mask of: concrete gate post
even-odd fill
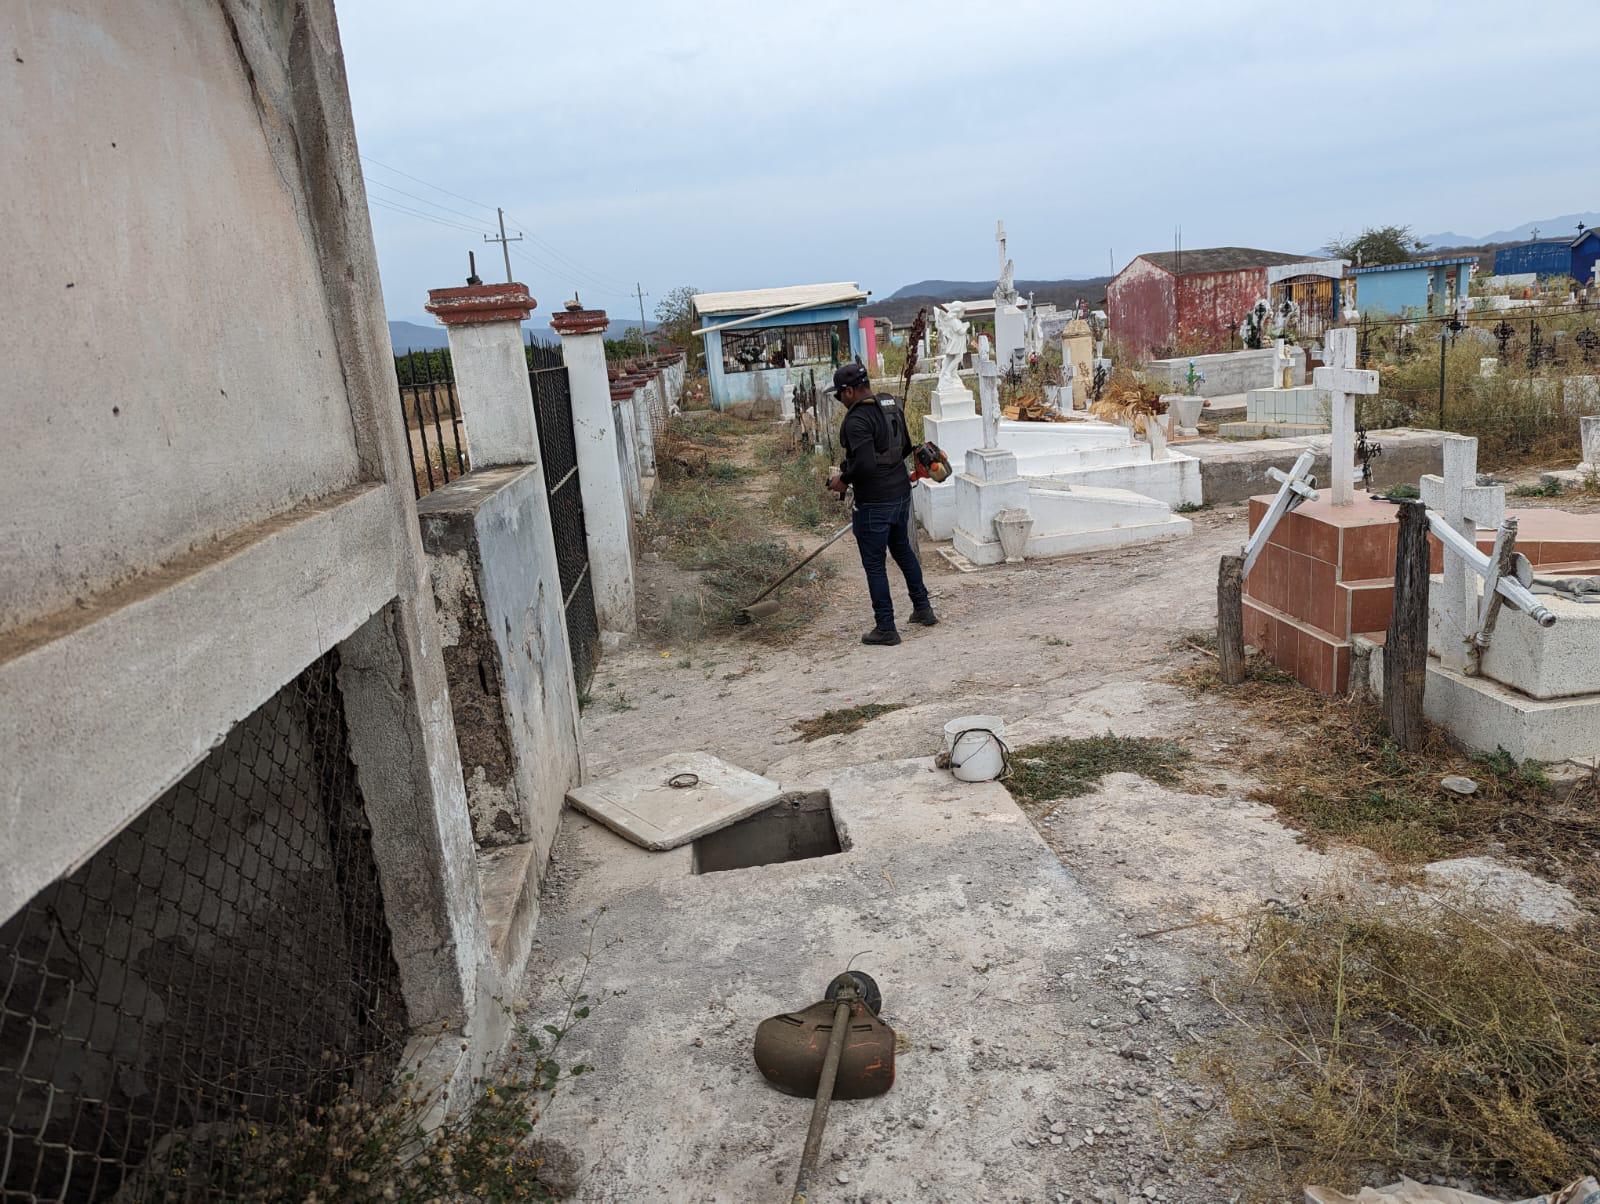
[[[631,542],[629,493],[623,481],[603,339],[609,321],[604,310],[569,310],[553,315],[551,324],[561,338],[568,375],[581,491],[597,617],[603,635],[615,640],[632,633],[637,629],[635,572]]]
[[[446,326],[461,411],[467,437],[470,465],[475,470],[505,465],[539,463],[539,449],[528,370],[520,326],[537,303],[522,283],[471,285],[430,290],[426,308]]]

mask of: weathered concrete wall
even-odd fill
[[[0,631],[49,613],[276,513],[355,483],[359,464],[313,232],[291,128],[259,93],[287,83],[281,59],[255,78],[235,43],[233,10],[252,5],[19,1],[8,6],[9,63],[0,78],[1,227],[9,233],[0,265],[0,294],[13,300],[12,335],[2,402],[9,452],[0,499],[12,536],[0,542]],[[285,40],[289,31],[259,13],[239,12],[255,35]]]
[[[1227,346],[1228,328],[1235,327],[1257,301],[1267,296],[1266,268],[1262,267],[1184,276],[1178,280],[1176,304],[1176,334],[1179,341],[1208,343],[1214,346]]]
[[[21,0],[10,7],[12,59],[0,82],[5,160],[0,206],[9,241],[0,272],[6,295],[28,300],[12,324],[28,346],[0,383],[0,410],[19,449],[12,471],[0,479],[0,509],[10,522],[0,564],[0,922],[51,881],[81,865],[303,667],[338,642],[350,749],[364,795],[409,1017],[433,1028],[441,1072],[459,1082],[496,1047],[506,1023],[491,1001],[503,986],[488,943],[433,606],[422,555],[393,366],[331,0],[231,0],[176,6],[152,0]],[[437,1042],[441,1025],[462,1039]]]
[[[1137,355],[1148,355],[1152,348],[1168,345],[1174,340],[1177,321],[1176,279],[1170,274],[1141,257],[1134,260],[1107,285],[1108,336]]]
[[[1310,447],[1315,453],[1313,472],[1322,482],[1331,481],[1330,435],[1290,439],[1270,439],[1236,442],[1210,441],[1184,443],[1182,451],[1200,460],[1204,498],[1207,505],[1242,501],[1270,490],[1274,486],[1265,471],[1272,466],[1288,472],[1300,453]],[[1372,432],[1371,437],[1383,448],[1381,456],[1373,460],[1373,486],[1379,490],[1401,483],[1416,485],[1423,474],[1442,472],[1442,432],[1394,428]]]
[[[1150,360],[1147,369],[1152,378],[1165,381],[1172,390],[1188,392],[1187,373],[1190,360],[1205,378],[1196,388],[1197,395],[1215,397],[1244,393],[1250,390],[1277,387],[1273,376],[1276,351],[1270,346],[1259,350],[1246,350],[1208,355]],[[1287,348],[1294,362],[1293,373],[1296,385],[1306,382],[1306,351],[1297,345]]]
[[[536,846],[535,867],[544,865],[568,789],[582,780],[582,761],[576,690],[567,644],[556,550],[547,518],[542,470],[525,464],[474,472],[424,497],[418,507],[442,629],[443,648],[474,834],[480,846],[530,842]]]

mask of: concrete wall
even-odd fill
[[[1177,282],[1176,303],[1177,338],[1181,341],[1201,339],[1210,345],[1227,345],[1227,329],[1237,325],[1256,302],[1267,296],[1266,268],[1261,267],[1179,277]]]
[[[0,84],[5,161],[0,210],[9,239],[0,284],[18,304],[9,328],[25,347],[0,385],[14,461],[0,483],[9,536],[0,550],[0,922],[115,836],[298,671],[338,643],[347,723],[410,1020],[461,1037],[436,1044],[440,1072],[459,1082],[495,1047],[505,1023],[491,1003],[503,984],[490,952],[433,608],[420,543],[394,372],[331,0],[231,0],[178,6],[151,0],[20,0],[8,8],[11,58]]]
[[[769,369],[735,373],[723,373],[722,333],[712,332],[703,336],[712,407],[719,410],[745,403],[762,406],[779,404],[792,373],[815,372],[819,389],[832,384],[832,363],[799,365],[794,368]],[[863,336],[858,320],[858,307],[839,305],[807,310],[752,322],[750,326],[763,328],[845,322],[848,330],[848,348],[840,347],[841,363],[859,356],[866,362]],[[737,319],[737,313],[708,317],[703,323],[713,325]]]
[[[235,47],[230,10],[251,5],[20,1],[7,7],[14,53],[0,81],[0,160],[8,165],[0,189],[0,224],[9,234],[0,266],[0,293],[12,300],[11,343],[5,388],[9,460],[0,502],[14,536],[0,542],[0,630],[11,629],[305,501],[356,483],[361,469],[336,355],[315,354],[335,342],[292,137],[280,115],[264,128],[258,87],[280,90],[287,82],[279,59],[256,82]],[[256,16],[257,36],[287,36]],[[241,474],[239,457],[269,469]]]
[[[542,470],[531,464],[475,471],[425,496],[418,507],[431,575],[474,835],[480,846],[533,843],[535,869],[544,866],[567,792],[582,779],[577,697],[567,643],[557,558],[547,515]]]
[[[1164,381],[1169,387],[1163,391],[1188,391],[1186,380],[1190,360],[1206,378],[1197,387],[1199,396],[1216,397],[1242,393],[1255,389],[1277,387],[1273,376],[1275,349],[1269,346],[1265,348],[1190,357],[1150,360],[1147,369],[1152,379]],[[1306,354],[1303,348],[1292,346],[1288,349],[1294,360],[1294,382],[1302,385],[1306,379]]]
[[[1107,285],[1108,336],[1137,355],[1148,355],[1152,348],[1168,345],[1174,340],[1177,322],[1176,279],[1169,273],[1141,257],[1134,260]]]
[[[1355,284],[1355,306],[1364,315],[1376,316],[1381,314],[1402,315],[1413,312],[1424,314],[1430,311],[1429,289],[1431,280],[1433,290],[1433,307],[1441,313],[1448,297],[1450,279],[1454,278],[1457,297],[1467,296],[1470,264],[1438,265],[1419,264],[1413,267],[1352,273]]]

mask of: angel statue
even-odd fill
[[[935,309],[940,365],[936,388],[941,391],[963,389],[959,376],[959,368],[967,350],[970,325],[964,320],[965,306],[961,301],[952,301]]]

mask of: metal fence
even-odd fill
[[[567,368],[560,347],[532,344],[529,349],[530,381],[566,618],[569,646],[575,678],[580,694],[587,689],[599,657],[600,641],[581,492]]]
[[[306,1114],[351,1080],[386,1081],[399,1060],[406,1022],[361,791],[349,756],[335,650],[321,657],[230,733],[221,745],[78,870],[48,887],[0,928],[0,1201],[240,1199],[271,1183],[271,1167],[251,1164],[254,1134]]]
[[[446,350],[428,352],[408,350],[403,356],[395,356],[401,409],[405,427],[415,493],[418,498],[469,470],[468,458],[462,443],[462,427],[450,353]]]
[[[1494,449],[1518,454],[1577,442],[1579,415],[1600,412],[1600,312],[1586,301],[1567,305],[1492,311],[1477,309],[1444,317],[1362,320],[1358,327],[1358,366],[1380,370],[1380,396],[1362,403],[1367,426],[1428,425],[1477,436]]]

